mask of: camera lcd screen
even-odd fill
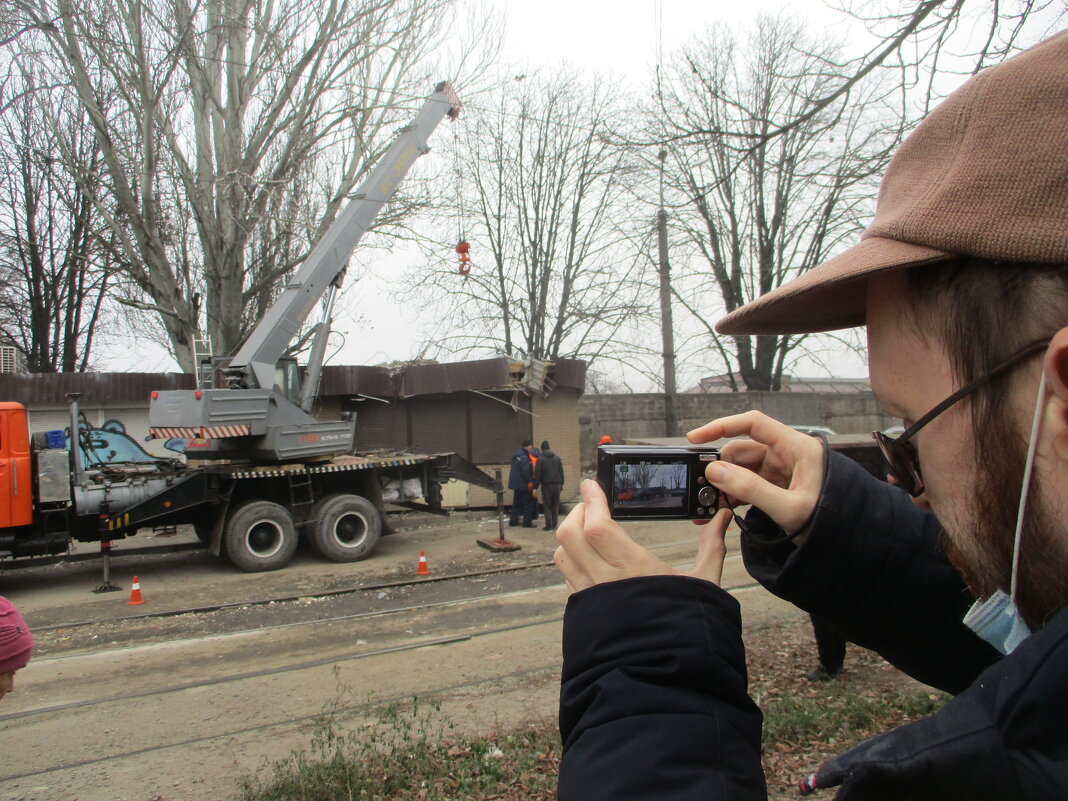
[[[683,458],[627,461],[616,462],[613,469],[612,505],[614,509],[623,512],[630,510],[641,510],[646,514],[683,512],[687,507],[688,479],[688,465]]]

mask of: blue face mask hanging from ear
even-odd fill
[[[1032,632],[1020,613],[1016,603],[1021,537],[1036,450],[1041,427],[1042,413],[1046,397],[1046,385],[1044,371],[1040,383],[1026,459],[1014,539],[1009,595],[999,589],[984,601],[973,604],[962,621],[966,626],[1004,655],[1012,653]]]
[[[1015,603],[1009,595],[1000,589],[984,601],[974,603],[963,619],[964,624],[976,634],[1004,655],[1012,653],[1018,645],[1032,633],[1030,628],[1021,616]]]

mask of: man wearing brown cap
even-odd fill
[[[883,179],[874,220],[856,247],[722,319],[717,328],[727,334],[809,332],[867,325],[872,386],[887,411],[904,419],[906,431],[897,439],[880,438],[896,487],[878,481],[822,444],[756,412],[716,420],[689,434],[694,443],[748,435],[727,445],[705,476],[733,502],[751,504],[741,541],[747,569],[771,591],[830,621],[849,640],[876,650],[907,673],[956,695],[938,714],[881,735],[834,759],[801,783],[803,793],[837,786],[837,799],[1068,799],[1068,405],[1068,34],[1061,34],[971,79],[937,108],[900,148]],[[561,728],[564,739],[560,798],[757,799],[767,795],[760,766],[760,715],[747,694],[738,604],[719,587],[728,510],[703,527],[695,568],[683,576],[632,541],[610,518],[598,485],[585,482],[582,503],[559,528],[557,562],[573,592],[565,617]]]

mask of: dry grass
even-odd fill
[[[328,711],[324,716],[308,749],[276,764],[266,775],[247,780],[242,801],[447,801],[549,801],[554,798],[560,746],[557,728],[547,723],[532,724],[515,731],[474,738],[458,736],[436,706],[414,701],[411,705],[386,707],[372,725],[348,730]],[[807,623],[803,622],[755,630],[746,634],[751,692],[765,713],[763,762],[771,799],[795,799],[797,779],[817,769],[827,758],[875,734],[937,710],[945,697],[909,680],[872,653],[850,646],[844,673],[834,683],[810,683],[803,675],[815,665],[814,645]]]

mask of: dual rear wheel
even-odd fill
[[[290,561],[297,547],[298,533],[291,513],[282,505],[267,500],[249,500],[238,505],[229,513],[223,532],[223,549],[230,561],[245,572],[261,572],[279,569]],[[369,556],[381,537],[381,516],[372,503],[363,497],[350,494],[334,494],[323,498],[314,505],[309,530],[309,538],[316,551],[326,558],[336,562],[358,561]]]

